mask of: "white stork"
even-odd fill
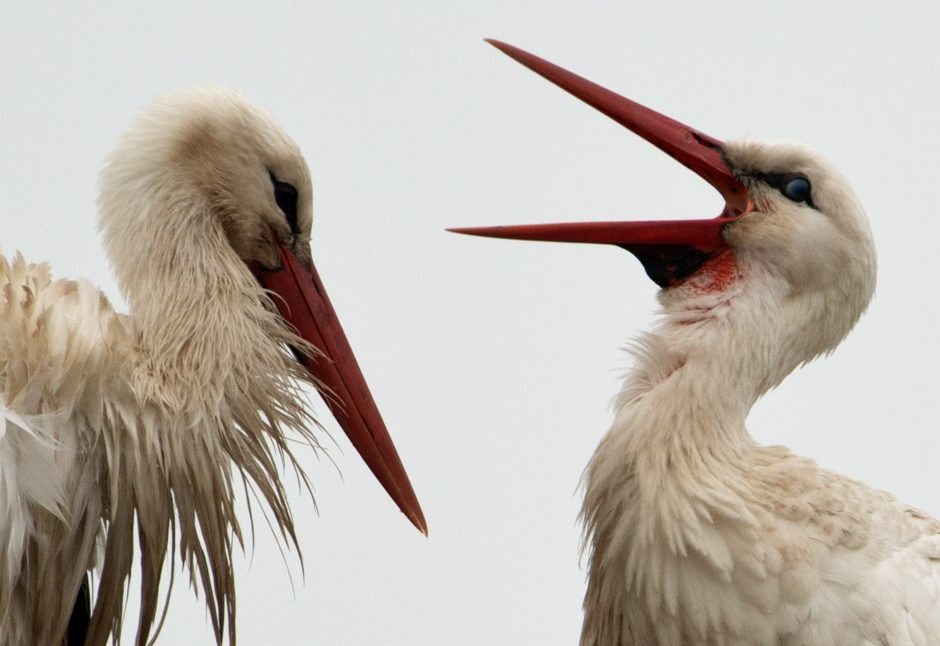
[[[99,645],[120,635],[127,582],[138,559],[141,603],[136,643],[144,645],[160,630],[161,574],[167,553],[182,559],[194,588],[204,596],[217,640],[235,642],[235,605],[232,552],[244,535],[234,505],[235,489],[253,490],[281,539],[296,545],[293,520],[278,468],[285,460],[307,481],[291,449],[292,436],[316,447],[314,420],[304,407],[303,383],[314,385],[382,485],[412,522],[427,533],[420,506],[310,259],[312,194],[308,168],[298,148],[269,115],[229,89],[211,88],[181,92],[156,103],[123,137],[104,168],[100,180],[100,232],[131,312],[118,315],[101,292],[85,281],[52,280],[45,265],[0,258],[0,646],[71,643]],[[99,567],[93,609],[89,607],[86,572]]]
[[[845,179],[816,155],[797,145],[718,141],[510,45],[493,42],[505,53],[650,141],[708,181],[726,198],[726,208],[717,219],[683,221],[589,223],[458,229],[462,232],[496,237],[617,244],[634,253],[661,289],[661,324],[635,341],[635,364],[615,404],[615,420],[585,470],[582,516],[589,559],[581,645],[757,646],[940,645],[940,523],[882,491],[820,467],[782,447],[757,445],[744,426],[752,404],[800,365],[835,349],[867,308],[875,287],[876,255],[866,214]]]

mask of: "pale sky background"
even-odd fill
[[[443,232],[449,226],[572,220],[715,216],[722,200],[707,184],[647,144],[482,42],[493,36],[528,50],[724,140],[742,136],[800,140],[824,154],[850,178],[870,213],[880,255],[879,287],[869,313],[837,353],[798,372],[758,404],[748,425],[759,441],[786,445],[940,516],[938,396],[940,385],[940,208],[936,205],[940,142],[940,4],[863,2],[590,3],[472,2],[35,3],[2,1],[0,16],[0,207],[3,250],[50,262],[57,276],[87,276],[123,308],[96,232],[95,181],[101,160],[137,112],[155,97],[182,86],[211,82],[232,85],[275,112],[309,159],[316,191],[313,251],[320,271],[426,511],[431,538],[420,536],[386,497],[331,419],[325,422],[339,444],[330,452],[339,468],[305,453],[320,512],[299,492],[293,497],[307,575],[292,554],[284,562],[266,529],[260,530],[254,551],[239,559],[238,626],[240,644],[412,645],[574,644],[580,628],[584,573],[579,564],[578,483],[583,468],[610,421],[609,403],[630,360],[618,349],[653,320],[655,288],[629,253],[613,248],[470,239]],[[213,638],[203,608],[179,577],[162,644],[210,644]]]

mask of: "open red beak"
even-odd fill
[[[277,294],[276,303],[280,313],[295,328],[300,336],[321,351],[324,356],[302,357],[302,361],[313,377],[329,389],[320,395],[372,472],[400,509],[421,532],[427,535],[426,521],[408,477],[317,272],[314,266],[305,267],[288,248],[280,245],[281,268],[273,271],[256,268],[255,274],[262,286]]]
[[[728,248],[722,234],[723,228],[749,212],[754,207],[745,187],[737,180],[724,160],[722,142],[615,93],[549,62],[510,45],[494,40],[487,41],[519,62],[650,142],[706,180],[722,194],[726,202],[722,214],[712,219],[660,221],[600,222],[461,228],[449,229],[453,232],[483,236],[531,240],[612,244],[625,248],[639,258],[649,276],[662,287],[673,285],[696,270],[707,260]]]

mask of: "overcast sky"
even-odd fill
[[[3,250],[50,262],[57,276],[89,277],[123,308],[96,232],[95,185],[99,163],[135,114],[153,98],[179,87],[210,82],[232,85],[274,111],[307,155],[316,189],[313,255],[425,509],[431,538],[420,536],[386,497],[331,419],[323,419],[337,440],[331,462],[306,455],[320,512],[298,491],[293,500],[306,567],[305,578],[294,554],[283,560],[265,528],[252,552],[239,560],[238,627],[241,644],[573,644],[579,632],[585,575],[579,564],[578,483],[582,469],[610,422],[609,404],[630,361],[619,348],[653,321],[655,288],[632,257],[619,249],[472,239],[443,232],[447,226],[570,220],[715,216],[722,202],[709,186],[652,147],[483,43],[488,36],[511,42],[724,140],[743,136],[799,140],[822,152],[850,178],[870,213],[880,256],[879,287],[869,313],[835,354],[796,373],[756,406],[748,425],[759,441],[784,444],[940,516],[938,395],[940,391],[940,211],[937,200],[940,3],[781,2],[669,3],[408,2],[96,3],[4,2],[0,22],[0,207]],[[162,644],[205,644],[213,639],[203,608],[179,578]]]

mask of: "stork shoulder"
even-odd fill
[[[22,415],[50,414],[67,415],[81,414],[94,420],[98,414],[104,389],[108,388],[127,360],[132,347],[124,325],[102,292],[85,280],[53,280],[47,265],[28,263],[18,252],[11,260],[0,255],[0,395],[7,409]]]

